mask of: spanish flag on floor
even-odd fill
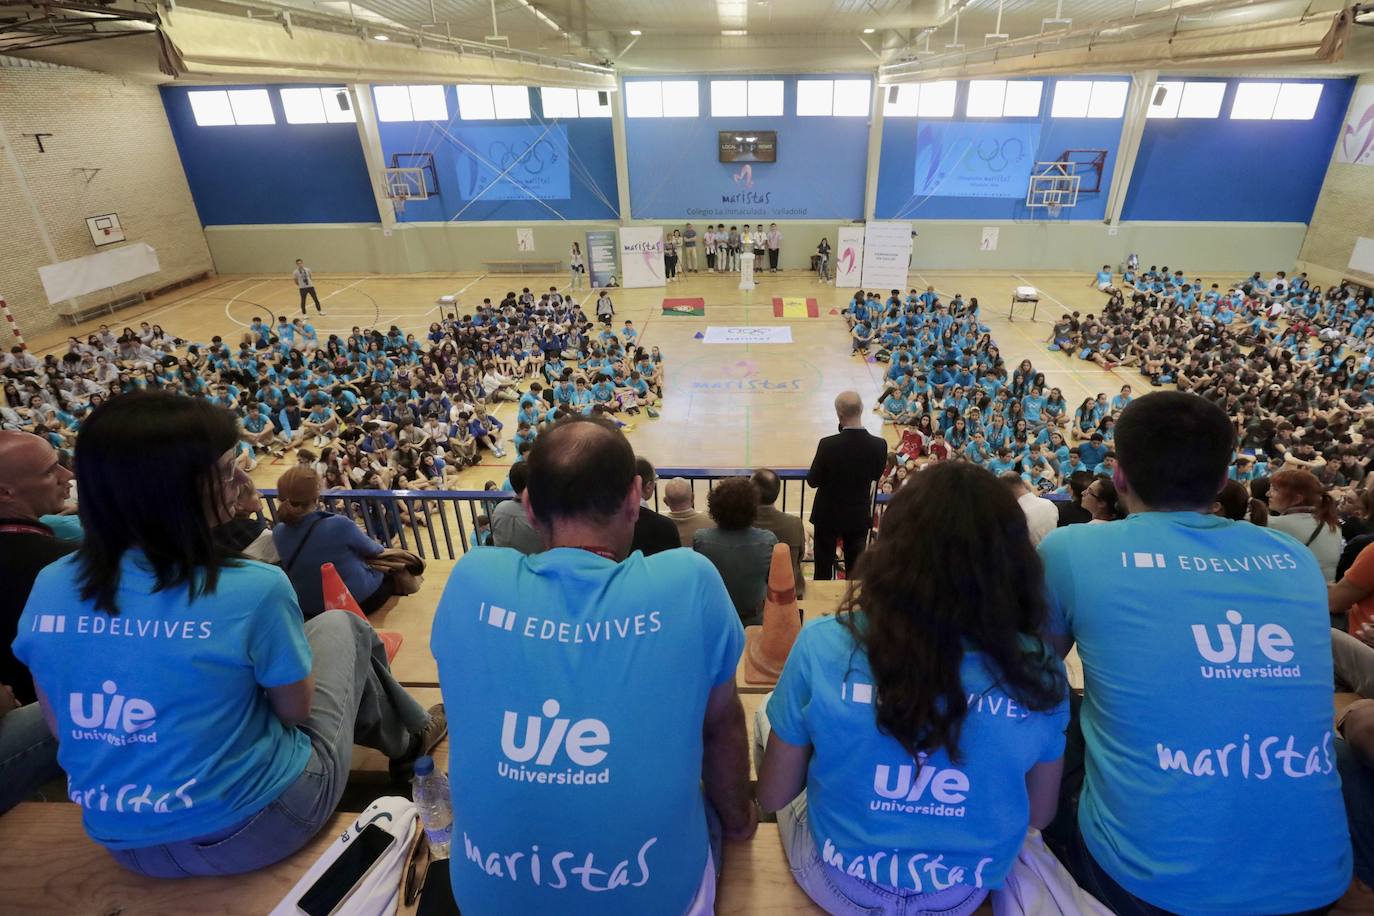
[[[812,298],[790,297],[773,297],[773,313],[775,318],[819,318],[819,308],[816,300]]]
[[[703,317],[705,313],[705,302],[703,298],[665,298],[662,303],[662,314],[666,316],[684,316]]]

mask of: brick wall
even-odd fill
[[[22,67],[0,59],[0,120],[60,261],[96,252],[84,219],[109,212],[117,213],[129,242],[145,242],[156,249],[162,271],[115,288],[115,296],[159,288],[210,270],[214,266],[156,87],[77,69]],[[64,324],[56,306],[48,304],[36,268],[51,262],[8,156],[0,149],[0,288],[24,334],[34,335]],[[96,304],[112,297],[101,291],[77,300],[81,304]],[[40,154],[33,133],[51,133],[42,140],[47,151]],[[100,169],[90,180],[77,169]],[[6,350],[11,344],[7,333],[0,333]]]
[[[1337,162],[1334,151],[1300,255],[1304,267],[1312,273],[1314,282],[1329,284],[1347,276],[1374,284],[1374,275],[1354,271],[1347,267],[1357,236],[1374,237],[1374,165],[1344,164]],[[1356,95],[1366,86],[1374,85],[1374,76],[1364,76],[1356,86]]]

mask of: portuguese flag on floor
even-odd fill
[[[703,298],[669,298],[662,301],[662,315],[667,316],[684,316],[703,317],[705,313],[705,303]]]
[[[788,297],[773,297],[773,314],[775,318],[819,318],[819,310],[817,302],[814,298]]]

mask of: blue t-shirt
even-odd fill
[[[879,731],[875,718],[875,688],[866,657],[837,618],[827,617],[806,624],[792,650],[766,711],[774,734],[792,746],[813,746],[807,774],[807,802],[812,833],[824,862],[850,875],[908,892],[929,893],[957,884],[981,888],[1000,887],[1025,837],[1030,813],[1025,778],[1032,766],[1063,757],[1068,716],[1067,697],[1049,713],[1030,712],[996,687],[997,677],[989,673],[979,652],[965,653],[960,674],[970,707],[959,737],[960,763],[955,766],[944,749],[922,758],[920,768],[894,738]]]
[[[1086,775],[1078,819],[1088,850],[1107,873],[1133,895],[1170,911],[1191,914],[1289,913],[1323,906],[1340,897],[1350,883],[1352,857],[1333,745],[1332,660],[1324,578],[1312,554],[1284,533],[1192,512],[1148,512],[1107,524],[1068,526],[1050,533],[1040,546],[1049,592],[1052,630],[1076,639],[1086,681],[1081,720],[1087,747]]]
[[[620,914],[685,912],[707,868],[708,840],[701,787],[702,727],[709,692],[734,678],[744,639],[740,620],[716,569],[704,556],[679,548],[646,558],[638,551],[619,564],[582,549],[561,548],[528,557],[507,548],[476,548],[456,563],[437,609],[431,639],[451,730],[462,737],[450,752],[450,780],[455,787],[452,880],[456,900],[464,913],[590,912]]]
[[[311,674],[311,655],[296,598],[284,574],[274,567],[246,559],[222,570],[215,593],[189,599],[186,585],[154,592],[154,572],[140,551],[130,550],[122,560],[116,617],[97,610],[78,594],[76,554],[58,560],[39,573],[20,621],[13,651],[28,667],[51,704],[60,733],[59,762],[68,776],[68,797],[82,808],[85,830],[94,840],[116,850],[196,839],[239,824],[277,798],[303,771],[312,751],[303,731],[285,726],[271,709],[263,689],[295,683]]]

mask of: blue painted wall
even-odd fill
[[[161,96],[199,214],[204,225],[377,222],[379,218],[355,124],[287,124],[276,86],[259,85],[187,87],[162,86]],[[193,89],[268,88],[277,123],[273,125],[201,127],[196,124],[186,92]]]
[[[850,219],[862,217],[867,153],[868,118],[861,117],[795,117],[797,76],[759,78],[784,79],[784,117],[710,118],[710,76],[698,76],[699,118],[626,118],[631,207],[635,219],[771,220],[776,219]],[[740,165],[718,162],[718,131],[739,128],[777,131],[778,154],[776,163],[751,163],[752,175],[744,176]],[[867,78],[863,75],[807,74],[806,79]],[[662,79],[684,79],[680,74]]]
[[[1016,197],[933,196],[916,193],[918,135],[924,130],[940,131],[949,124],[1025,125],[1025,131],[1038,127],[1038,144],[1033,156],[1036,161],[1055,161],[1068,149],[1106,149],[1108,153],[1099,194],[1081,193],[1077,207],[1061,211],[1065,220],[1101,219],[1105,216],[1107,191],[1114,171],[1123,119],[1057,119],[1049,117],[1053,94],[1053,79],[1045,79],[1039,115],[1033,118],[984,119],[965,117],[967,81],[959,81],[954,118],[933,119],[915,118],[884,118],[875,214],[879,219],[976,219],[1005,220],[1028,219],[1038,215],[1024,205],[1027,179],[1020,181],[1021,193]],[[921,136],[920,145],[927,145],[929,133]]]
[[[1312,215],[1354,84],[1354,78],[1330,80],[1286,80],[1290,82],[1321,82],[1324,86],[1315,117],[1307,121],[1270,121],[1230,120],[1229,115],[1237,84],[1229,79],[1219,118],[1214,120],[1174,119],[1148,119],[1123,213],[1123,220],[1275,221],[1307,223]]]
[[[423,201],[410,201],[397,219],[404,221],[567,220],[618,220],[616,176],[611,118],[586,118],[544,121],[539,91],[530,89],[531,120],[459,120],[455,86],[445,86],[450,122],[379,123],[383,151],[389,166],[395,153],[427,152],[433,155],[440,193]],[[510,166],[509,177],[522,176],[519,186],[502,178],[484,195],[471,192],[474,165],[488,182]],[[545,188],[536,185],[537,177],[520,170],[536,163],[541,178],[555,172],[566,177]],[[513,148],[517,151],[502,164],[500,150]],[[539,145],[539,150],[521,156],[525,144]],[[402,157],[399,166],[416,165],[414,157]],[[545,200],[534,200],[520,188],[525,187]],[[475,156],[495,165],[495,171],[482,166]]]

